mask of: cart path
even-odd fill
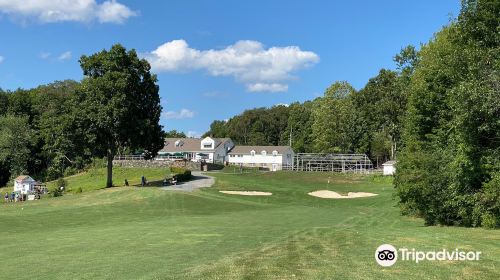
[[[211,187],[215,182],[215,178],[204,174],[201,174],[201,172],[192,172],[193,177],[190,181],[186,182],[180,182],[176,185],[166,186],[161,188],[164,190],[183,191],[187,191],[191,192],[197,189],[202,188]]]

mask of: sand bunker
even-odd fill
[[[374,193],[360,192],[349,192],[347,196],[339,194],[339,193],[333,191],[325,190],[318,190],[320,191],[316,191],[308,193],[309,195],[321,198],[338,199],[347,199],[351,198],[368,197],[379,195]]]
[[[241,195],[252,196],[269,196],[273,194],[269,192],[251,191],[219,191],[219,192],[227,194]]]

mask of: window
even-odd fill
[[[251,156],[255,156],[255,151],[253,150],[250,152]]]
[[[212,148],[212,144],[210,143],[206,144],[205,144],[202,146],[206,149],[211,149]]]
[[[267,154],[268,153],[264,150],[261,152],[262,156],[266,156]]]
[[[268,166],[264,163],[263,164],[262,162],[261,167],[265,167],[264,168]]]
[[[238,157],[243,157],[243,155],[238,155]]]
[[[277,156],[278,154],[278,153],[275,149],[272,153],[273,156]]]

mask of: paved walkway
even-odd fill
[[[193,177],[190,181],[186,182],[180,182],[176,184],[178,185],[174,185],[163,187],[161,188],[165,190],[182,191],[187,191],[191,192],[197,189],[202,188],[211,187],[214,183],[215,181],[213,177],[205,175],[202,175],[201,172],[194,172],[192,173]]]

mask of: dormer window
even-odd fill
[[[215,140],[209,137],[207,137],[203,139],[200,144],[201,148],[202,149],[206,150],[210,149],[214,149],[215,146],[217,146],[217,144]]]
[[[267,154],[268,153],[264,150],[261,152],[262,156],[266,156]]]
[[[255,151],[253,150],[250,152],[251,156],[255,156]]]
[[[275,149],[272,153],[273,156],[277,156],[278,154],[278,153]]]
[[[183,144],[184,143],[180,140],[176,140],[178,141],[175,141],[175,146],[177,147],[181,147]]]

